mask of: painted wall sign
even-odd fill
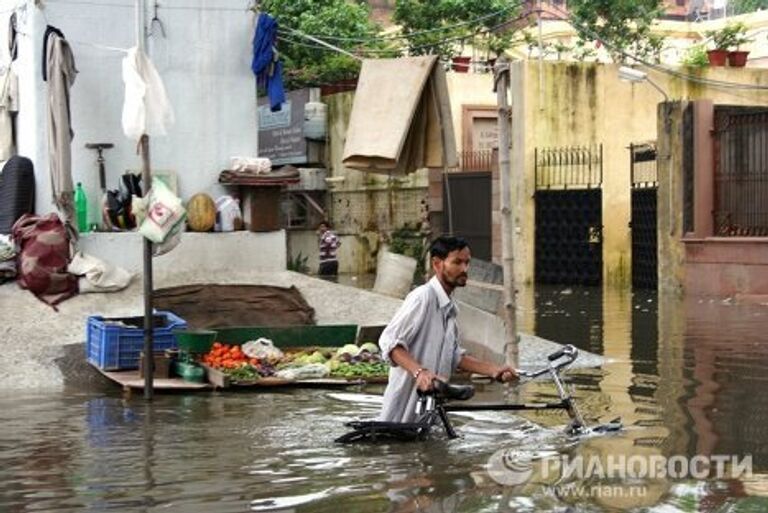
[[[260,98],[258,110],[259,139],[258,143],[259,157],[264,157],[272,160],[273,165],[296,164],[304,164],[309,162],[308,153],[308,145],[303,133],[305,106],[309,99],[309,88],[286,93],[287,98],[280,111],[271,113],[267,97]]]

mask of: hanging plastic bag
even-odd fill
[[[248,341],[242,345],[242,350],[244,354],[250,358],[257,358],[261,360],[277,361],[283,358],[284,354],[279,348],[276,348],[271,340],[263,337],[253,341]]]
[[[152,187],[147,195],[145,214],[138,231],[145,237],[151,241],[158,244],[164,242],[177,225],[184,222],[186,218],[186,212],[180,199],[172,193],[165,183],[158,179],[153,179]]]
[[[237,230],[242,224],[242,216],[239,204],[237,200],[230,196],[222,196],[216,200],[215,204],[216,208],[216,214],[215,231],[220,232],[229,232]]]

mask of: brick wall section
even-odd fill
[[[391,191],[385,189],[349,191],[335,191],[332,196],[332,217],[336,231],[342,234],[356,234],[369,231],[380,232],[386,232],[400,228],[406,225],[417,228],[427,212],[427,200],[425,188],[413,188],[411,189],[395,189]]]

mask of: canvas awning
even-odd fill
[[[445,73],[436,56],[423,56],[406,58],[366,60],[363,63],[352,110],[343,157],[343,165],[361,171],[395,175],[403,175],[424,167],[453,167],[457,166],[455,142]]]

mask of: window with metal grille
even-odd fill
[[[768,236],[768,109],[729,107],[720,107],[715,109],[714,152],[715,184],[714,215],[715,235],[728,237],[739,236]]]

